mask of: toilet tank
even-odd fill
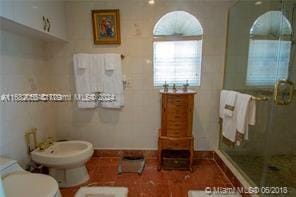
[[[0,157],[0,176],[3,177],[7,175],[8,174],[13,173],[19,171],[24,171],[18,164],[16,160],[8,159],[10,158]]]

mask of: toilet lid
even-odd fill
[[[57,194],[58,190],[58,185],[56,181],[51,177],[46,175],[40,174],[34,174],[29,173],[25,174],[13,174],[8,176],[3,179],[3,184],[6,197],[15,197],[19,196],[26,197],[53,197]]]

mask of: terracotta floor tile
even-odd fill
[[[140,190],[138,196],[153,197],[167,197],[171,195],[169,195],[168,184],[155,184],[147,183],[145,184],[141,184],[140,186]]]
[[[210,160],[196,160],[193,167],[194,170],[192,174],[188,171],[178,171],[174,170],[170,171],[157,171],[157,159],[147,159],[144,172],[140,175],[133,173],[124,173],[120,175],[117,174],[117,170],[119,159],[117,158],[105,158],[93,157],[87,164],[90,176],[90,180],[85,184],[91,184],[95,186],[119,186],[128,187],[129,191],[129,197],[182,197],[186,197],[189,190],[203,190],[207,187],[231,187],[232,185],[224,174],[214,161]],[[62,189],[61,190],[63,197],[72,197],[79,188],[79,187]]]
[[[69,188],[67,189],[60,189],[63,197],[70,197],[74,196],[76,191],[73,190],[75,189]]]

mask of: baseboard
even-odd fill
[[[99,157],[114,157],[116,158],[124,156],[143,156],[146,158],[157,158],[157,150],[125,150],[107,149],[95,149],[94,154],[94,156]]]
[[[231,182],[232,183],[234,187],[242,187],[242,184],[241,183],[234,174],[232,170],[230,168],[220,156],[220,155],[215,152],[214,157],[214,159],[218,165],[221,169]]]
[[[239,188],[248,188],[253,187],[256,185],[253,183],[251,183],[251,180],[247,180],[242,174],[229,160],[220,150],[216,150],[214,154],[214,159],[216,162],[218,166],[219,166],[226,176],[231,182],[234,187]],[[256,197],[259,195],[255,194],[250,195],[252,194],[242,193],[244,194],[240,194],[244,197],[250,197],[248,196]]]
[[[146,158],[157,158],[157,150],[121,150],[103,149],[95,149],[94,154],[94,156],[99,157],[112,157],[131,156],[143,156]],[[209,159],[213,160],[215,152],[213,151],[194,151],[194,159]]]

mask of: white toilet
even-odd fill
[[[30,173],[22,169],[15,160],[13,160],[6,158],[0,157],[0,173],[4,189],[5,195],[7,197],[21,197],[19,196],[26,197],[60,197],[61,195],[58,186],[57,182],[51,177],[47,175]]]

